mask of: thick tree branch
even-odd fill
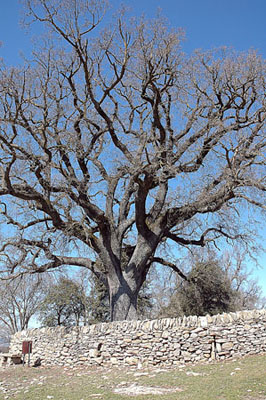
[[[180,277],[186,281],[188,281],[188,279],[186,275],[174,264],[170,262],[159,257],[154,257],[152,260],[152,262],[161,264],[162,265],[166,266],[170,268],[176,272]]]

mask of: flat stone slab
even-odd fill
[[[6,353],[0,353],[0,365],[2,366],[8,364],[6,365],[19,364],[22,362],[21,357],[22,356],[18,354]]]
[[[167,388],[148,386],[142,386],[134,384],[132,384],[132,385],[124,387],[114,389],[114,393],[118,394],[122,394],[130,396],[146,395],[153,394],[161,395],[166,394],[172,393],[179,392],[183,391],[183,389],[177,387],[175,388]]]

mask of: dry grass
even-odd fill
[[[92,399],[115,400],[130,399],[134,394],[138,400],[156,400],[160,399],[175,400],[266,400],[266,355],[256,355],[241,359],[207,365],[187,366],[181,368],[177,367],[172,369],[156,368],[141,370],[134,369],[78,368],[31,368],[19,366],[6,368],[0,371],[0,399],[29,400],[87,400]]]

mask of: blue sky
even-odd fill
[[[175,27],[182,27],[186,33],[186,39],[183,45],[185,51],[190,52],[197,48],[206,49],[222,46],[229,46],[241,51],[245,51],[251,48],[256,49],[262,56],[266,58],[266,0],[225,0],[221,1],[207,0],[125,0],[124,4],[130,7],[132,15],[140,15],[144,13],[148,16],[155,16],[157,9],[161,8],[162,12],[169,20],[171,25]],[[0,57],[10,64],[17,64],[20,60],[19,55],[21,51],[29,55],[30,43],[30,36],[20,29],[19,25],[21,6],[18,0],[0,0],[0,41],[2,45],[0,49]],[[254,273],[258,277],[266,297],[266,255],[260,257],[261,268]],[[121,1],[110,0],[111,5],[114,10],[121,5]],[[262,224],[260,235],[266,237],[266,230]]]
[[[185,50],[189,52],[196,48],[206,49],[225,45],[242,51],[251,48],[257,49],[265,58],[266,54],[266,25],[265,21],[266,11],[266,0],[225,0],[221,1],[207,0],[125,0],[124,4],[130,7],[132,14],[137,15],[144,13],[148,16],[154,16],[158,8],[161,8],[163,13],[169,20],[172,26],[181,27],[186,31],[186,40],[184,44]],[[0,56],[16,61],[20,51],[25,51],[28,47],[26,43],[29,42],[29,37],[18,25],[22,8],[18,0],[11,0],[7,1],[1,0],[0,5],[0,41],[4,42],[0,52]],[[117,8],[121,3],[120,1],[110,0],[111,8]]]

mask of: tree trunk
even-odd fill
[[[108,279],[109,286],[110,306],[110,317],[111,321],[130,320],[135,320],[138,318],[137,309],[137,301],[139,289],[134,288],[136,282],[132,282],[132,285],[130,284],[122,277],[118,283],[116,279]]]

